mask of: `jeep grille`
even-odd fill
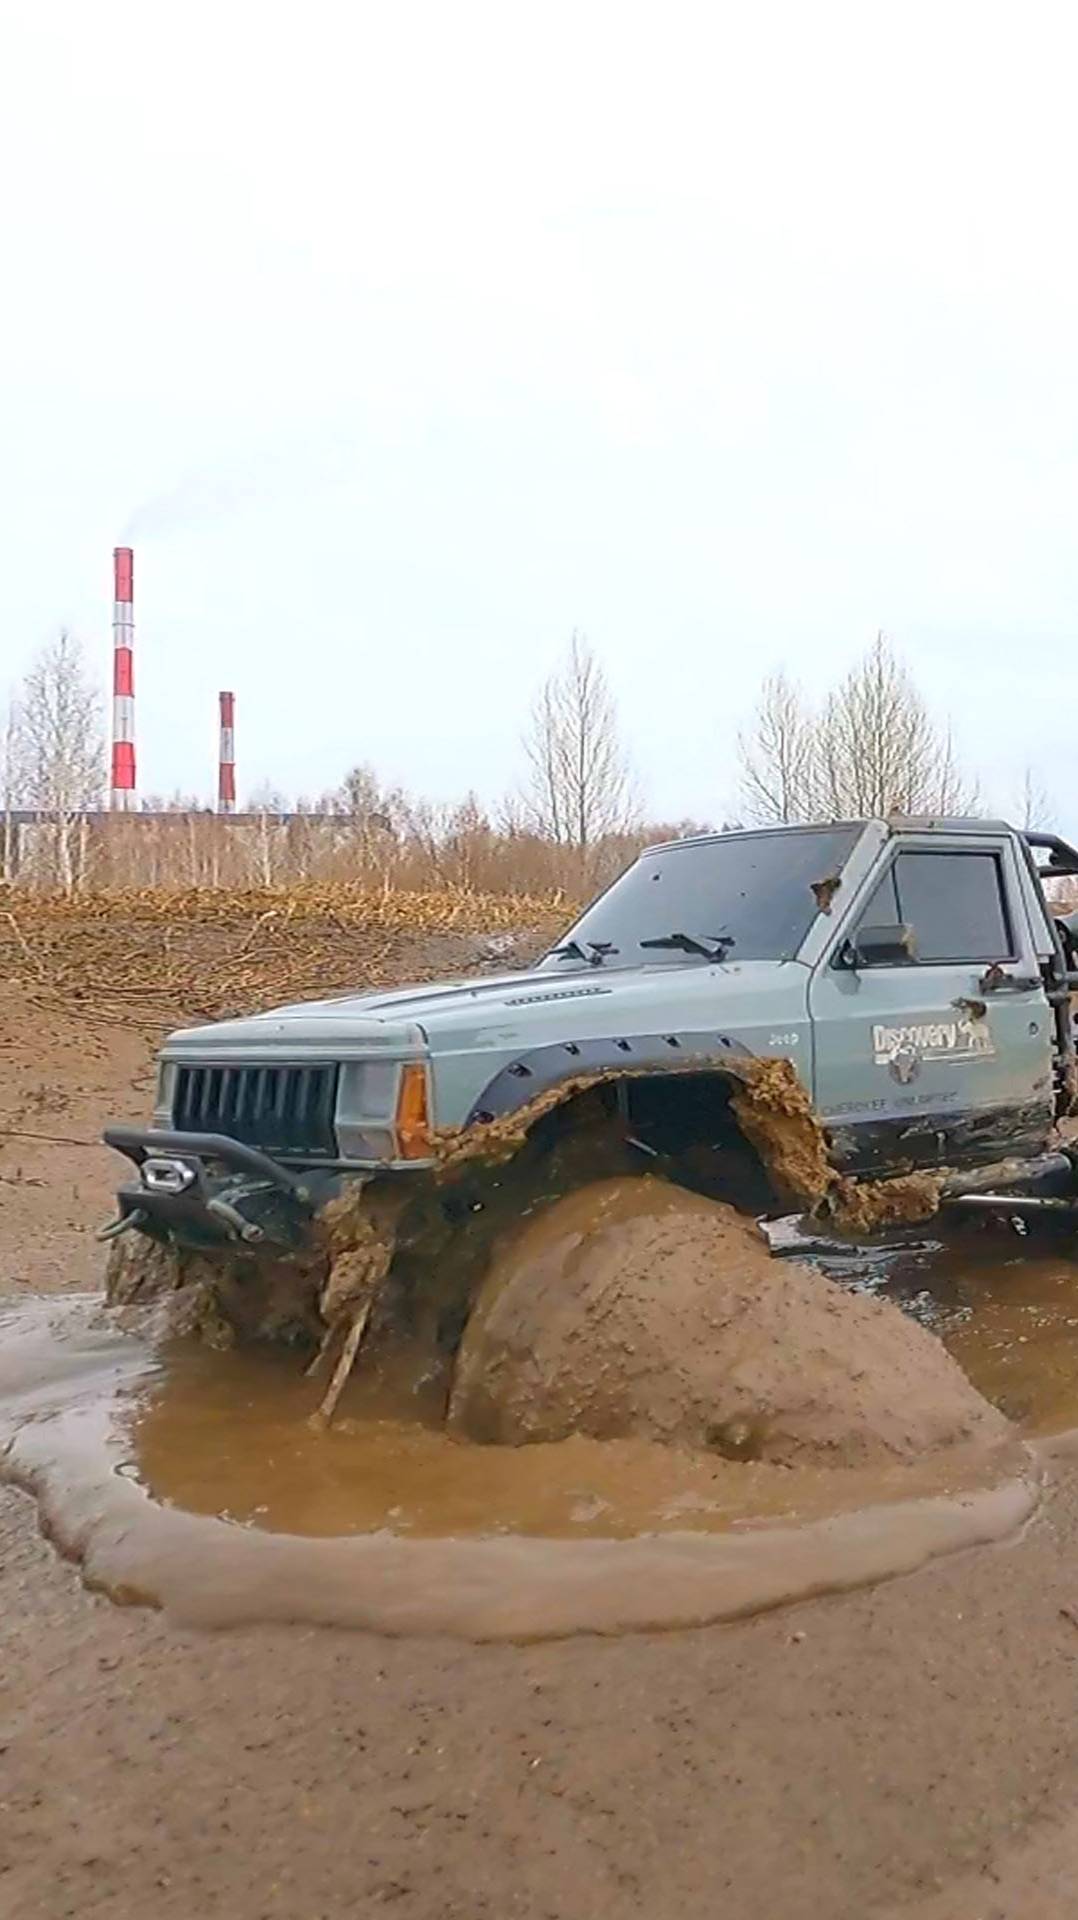
[[[336,1157],[338,1151],[334,1128],[339,1068],[335,1065],[297,1066],[182,1066],[177,1067],[172,1121],[177,1130],[221,1134],[272,1153]]]

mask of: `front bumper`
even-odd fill
[[[277,1252],[295,1252],[309,1242],[313,1217],[345,1182],[363,1182],[371,1176],[346,1167],[320,1166],[296,1170],[258,1149],[223,1135],[124,1126],[105,1129],[105,1143],[131,1160],[138,1172],[138,1180],[119,1187],[117,1219],[104,1230],[104,1238],[135,1227],[160,1239],[201,1250],[268,1247]]]

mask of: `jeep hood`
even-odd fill
[[[668,1027],[674,1030],[701,1025],[736,1028],[740,1015],[753,1025],[762,1002],[803,994],[809,971],[796,960],[714,964],[691,960],[632,968],[568,968],[563,972],[534,970],[370,992],[284,1006],[252,1017],[174,1033],[163,1050],[168,1059],[294,1054],[350,1058],[367,1051],[403,1053],[531,1044],[588,1034],[639,1034]]]

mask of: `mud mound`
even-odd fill
[[[530,1221],[499,1251],[467,1327],[457,1363],[449,1414],[450,1426],[476,1440],[512,1444],[563,1439],[573,1433],[602,1438],[644,1435],[681,1445],[711,1447],[729,1457],[842,1466],[911,1459],[934,1447],[1000,1438],[1008,1423],[982,1399],[934,1337],[886,1302],[850,1294],[809,1270],[772,1258],[756,1229],[733,1210],[650,1178],[605,1181],[562,1199]]]

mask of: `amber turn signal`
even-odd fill
[[[418,1062],[403,1066],[398,1093],[395,1123],[399,1157],[406,1160],[428,1158],[431,1151],[431,1137],[428,1069]]]

